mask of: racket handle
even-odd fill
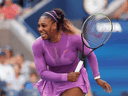
[[[75,70],[75,72],[79,72],[83,64],[83,61],[80,60]]]

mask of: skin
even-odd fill
[[[80,74],[80,72],[75,72],[71,71],[73,72],[68,73],[68,81],[71,82],[76,82]]]
[[[0,63],[4,65],[5,63],[6,57],[4,56],[0,56]]]
[[[114,18],[117,19],[118,19],[121,14],[123,13],[127,13],[128,9],[128,0],[125,0],[121,7],[118,9],[114,15]]]
[[[12,5],[12,0],[6,0],[5,3],[7,7],[10,7],[11,3]]]
[[[105,89],[108,93],[112,92],[111,86],[105,81],[99,78],[100,79],[96,79],[97,84],[103,88],[104,90],[105,92]]]
[[[18,55],[16,55],[15,58],[15,63],[20,65],[22,69],[23,66],[24,60],[24,58],[22,56]]]
[[[31,73],[30,80],[32,83],[36,83],[38,78],[37,79],[37,75],[33,74],[32,75]]]
[[[41,35],[42,39],[44,40],[48,40],[53,43],[55,43],[59,41],[61,36],[61,32],[63,31],[59,30],[57,33],[57,24],[55,21],[54,23],[52,19],[45,16],[41,16],[38,22],[38,30],[40,34],[44,33],[44,35]],[[74,87],[76,88],[72,88],[65,91],[60,95],[62,96],[85,96],[86,94],[82,92],[82,90],[78,87]],[[105,91],[107,87],[107,92],[109,92],[110,94],[111,90],[111,86],[106,82],[100,79],[97,79],[96,81],[98,85],[102,87],[104,90]],[[76,82],[80,74],[80,72],[71,72],[69,73],[68,74],[68,81],[71,82]]]
[[[39,33],[45,33],[45,36],[41,35],[41,36],[43,40],[47,40],[47,38],[50,42],[55,43],[59,41],[61,36],[61,31],[60,29],[57,33],[57,23],[52,21],[51,18],[47,18],[46,16],[41,16],[43,17],[40,17],[38,24],[38,29]]]
[[[6,58],[8,59],[12,57],[12,55],[10,51],[6,50],[3,51],[6,53]]]

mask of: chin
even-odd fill
[[[47,40],[47,38],[40,37],[44,40]]]

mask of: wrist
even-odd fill
[[[61,76],[61,80],[63,81],[67,81],[67,73],[63,73]]]
[[[99,76],[94,77],[95,81],[96,80],[101,78],[100,74]]]

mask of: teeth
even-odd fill
[[[41,33],[41,35],[45,34],[46,33]]]

